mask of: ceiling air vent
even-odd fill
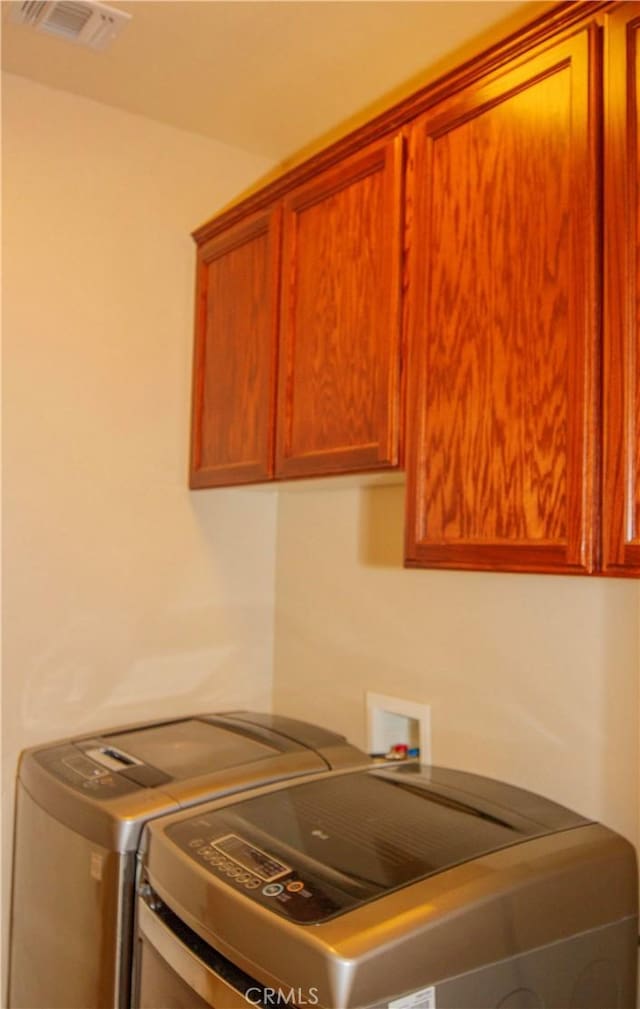
[[[31,26],[42,32],[46,32],[97,50],[105,49],[130,19],[131,15],[91,0],[24,0],[13,5],[12,18],[15,22]]]

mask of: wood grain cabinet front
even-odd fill
[[[588,572],[594,568],[597,539],[597,475],[596,426],[598,405],[597,230],[598,74],[596,69],[598,33],[590,26],[553,45],[538,48],[438,102],[414,125],[408,182],[409,228],[409,351],[407,449],[407,564],[417,566],[505,570]]]
[[[273,473],[273,456],[276,382],[280,230],[280,211],[276,208],[255,214],[201,244],[198,249],[190,481],[193,488],[239,484],[269,479]]]
[[[280,349],[276,449],[276,476],[291,477],[369,470],[397,465],[399,449],[403,139],[398,135],[371,145],[294,189],[284,198]]]
[[[606,574],[640,575],[640,96],[640,2],[622,4],[605,17],[605,190],[604,194],[605,248],[604,353],[603,536],[603,569]]]
[[[190,486],[201,487],[394,468],[407,463],[406,561],[409,566],[640,576],[640,2],[586,1],[552,6],[526,27],[273,181],[198,230],[198,274]]]
[[[399,460],[403,138],[398,135],[372,144],[290,190],[268,210],[238,220],[198,244],[198,262],[191,463],[192,488],[263,481],[276,477],[301,477],[395,467]]]

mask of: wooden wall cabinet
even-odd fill
[[[190,487],[195,488],[247,483],[268,479],[273,473],[274,424],[277,339],[277,305],[279,285],[280,210],[270,208],[238,223],[205,242],[198,249],[190,478]]]
[[[605,262],[604,336],[603,550],[602,568],[606,574],[640,575],[640,91],[640,3],[624,3],[605,17],[605,163],[604,186]]]
[[[400,392],[402,209],[403,141],[400,134],[369,147],[301,185],[285,197],[283,208],[283,274],[281,310],[276,466],[276,476],[292,477],[393,467],[398,463]]]
[[[640,2],[579,1],[551,6],[528,26],[384,113],[199,229],[197,306],[190,486],[199,487],[392,468],[407,462],[406,562],[409,566],[640,576]]]
[[[399,457],[403,139],[399,134],[375,143],[290,190],[274,207],[240,220],[199,245],[192,434],[191,487],[263,481],[274,477],[299,477],[396,467]]]
[[[416,123],[411,140],[408,201],[412,209],[409,231],[409,324],[406,557],[408,565],[499,570],[589,572],[595,565],[597,541],[597,461],[596,428],[598,403],[597,230],[598,75],[595,66],[597,35],[591,26],[552,46],[539,47],[437,103]]]

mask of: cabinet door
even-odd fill
[[[269,211],[254,216],[206,242],[198,251],[191,460],[191,486],[195,488],[267,480],[272,474],[275,393],[279,255],[279,212]]]
[[[398,464],[402,157],[401,136],[369,147],[293,191],[283,202],[283,270],[276,457],[276,475],[284,477],[366,470]]]
[[[605,289],[603,557],[603,571],[612,574],[640,574],[640,126],[639,118],[640,44],[640,3],[626,3],[606,17],[605,108]]]
[[[407,564],[417,566],[532,571],[587,572],[593,565],[596,505],[594,427],[598,402],[596,262],[597,89],[597,33],[590,28],[511,64],[439,103],[414,125],[407,198],[414,214],[409,226],[409,331],[407,503]]]

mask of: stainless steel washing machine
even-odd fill
[[[142,828],[148,820],[214,797],[289,778],[369,763],[367,756],[341,737],[320,727],[282,717],[245,712],[218,715],[201,715],[162,722],[140,724],[27,750],[21,758],[17,788],[10,951],[9,1002],[11,1009],[123,1009],[129,1007],[135,862]]]
[[[143,842],[137,918],[135,1009],[232,1009],[250,1006],[320,1006],[326,1009],[627,1009],[635,1008],[638,908],[636,857],[632,845],[612,831],[532,793],[475,775],[405,764],[394,769],[351,772],[290,783],[238,799],[226,799],[149,824]]]

